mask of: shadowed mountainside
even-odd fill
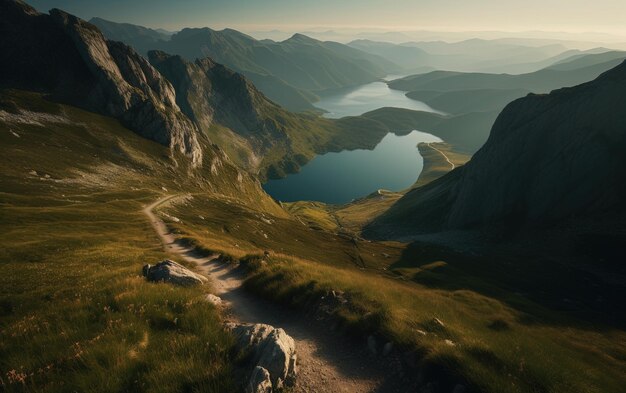
[[[24,3],[16,1],[1,1],[0,6],[3,16],[0,22],[0,50],[9,61],[0,64],[0,86],[30,89],[44,89],[58,99],[86,109],[115,117],[137,133],[188,155],[196,166],[202,164],[202,150],[198,141],[197,128],[179,109],[175,102],[175,94],[171,84],[156,71],[146,60],[124,44],[105,40],[96,27],[62,11],[55,9],[48,15],[39,13]]]
[[[557,90],[548,95],[530,95],[509,104],[497,119],[487,142],[466,165],[427,185],[410,191],[369,227],[370,233],[387,233],[404,234],[445,229],[477,227],[494,224],[509,224],[517,227],[546,225],[556,222],[589,220],[607,214],[617,216],[624,213],[623,199],[625,195],[626,165],[623,152],[626,148],[626,114],[623,97],[626,86],[626,63],[623,63],[592,81],[575,87]]]

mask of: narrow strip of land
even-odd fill
[[[451,168],[451,170],[453,170],[457,167],[456,166],[448,157],[444,152],[433,146],[433,142],[431,142],[427,144],[430,148],[436,151],[442,155],[446,161],[450,164]]]
[[[383,392],[390,391],[384,380],[384,372],[378,360],[371,358],[365,345],[356,345],[340,335],[323,328],[302,313],[291,311],[258,298],[245,291],[242,286],[243,279],[240,274],[229,265],[220,261],[219,255],[201,256],[195,249],[182,245],[168,229],[165,223],[154,213],[154,209],[165,203],[171,203],[180,196],[170,195],[161,198],[143,209],[163,244],[166,251],[196,265],[199,271],[210,279],[215,293],[228,305],[228,318],[233,321],[243,323],[263,323],[282,328],[295,340],[298,359],[298,374],[295,392]]]

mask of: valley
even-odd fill
[[[389,89],[385,81],[378,81],[359,86],[330,92],[321,96],[319,101],[313,103],[316,107],[325,111],[324,117],[331,118],[340,118],[350,116],[359,116],[365,113],[384,107],[391,107],[408,109],[416,111],[430,112],[442,114],[425,104],[407,97],[399,91]]]
[[[0,0],[0,295],[0,390],[10,392],[343,392],[500,393],[621,392],[626,381],[626,317],[625,223],[626,55],[613,47],[518,37],[453,41],[371,42],[356,34],[346,42],[324,41],[295,32],[280,42],[197,21],[174,29],[137,17],[132,6],[106,5],[112,10],[125,9],[143,24],[120,23],[87,0],[76,14],[18,0]],[[168,20],[183,12],[191,19],[190,3],[169,11]],[[166,274],[154,276],[158,263],[170,260]],[[155,6],[140,15],[157,15]]]
[[[298,174],[288,175],[285,179],[270,180],[263,185],[264,190],[275,199],[283,202],[306,201],[317,201],[332,204],[343,204],[368,195],[380,189],[392,191],[403,191],[415,183],[423,168],[423,160],[417,148],[420,143],[442,142],[439,138],[429,134],[413,131],[401,137],[391,133],[387,134],[373,150],[355,150],[336,153],[331,152],[315,158],[304,166]]]

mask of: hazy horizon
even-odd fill
[[[87,19],[98,17],[117,22],[131,23],[153,28],[161,28],[173,31],[186,27],[210,27],[215,29],[232,28],[249,33],[271,32],[275,30],[287,33],[333,30],[343,32],[432,32],[464,34],[469,38],[482,33],[490,33],[495,36],[530,35],[544,38],[561,39],[565,36],[573,36],[572,40],[603,42],[615,42],[626,39],[626,28],[622,22],[622,17],[626,12],[626,2],[619,0],[598,0],[592,9],[582,0],[553,0],[548,2],[537,0],[528,0],[522,3],[512,4],[494,0],[477,0],[470,5],[452,0],[428,0],[417,2],[409,0],[396,0],[385,2],[377,0],[348,0],[341,2],[322,0],[312,3],[302,1],[272,0],[261,1],[245,0],[187,0],[182,2],[137,0],[113,0],[105,2],[93,0],[34,0],[29,2],[40,11],[45,12],[52,8],[59,8]]]

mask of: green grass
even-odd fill
[[[232,337],[224,332],[220,314],[202,299],[210,287],[184,288],[148,283],[141,275],[142,266],[171,256],[164,254],[158,238],[140,208],[167,192],[176,193],[192,189],[210,195],[280,212],[276,204],[268,197],[254,193],[258,186],[244,177],[238,182],[236,170],[226,164],[221,164],[213,177],[210,168],[198,169],[209,173],[196,177],[178,156],[174,166],[167,148],[141,138],[120,126],[116,121],[70,107],[51,103],[36,94],[4,91],[0,97],[0,108],[16,114],[19,107],[41,114],[55,114],[59,119],[39,118],[40,125],[12,121],[0,122],[0,269],[0,390],[22,392],[198,391],[221,392],[234,390],[233,363],[236,359]],[[240,200],[229,196],[243,192]]]
[[[596,331],[578,327],[574,324],[555,325],[550,321],[521,312],[494,298],[485,296],[470,290],[440,290],[358,270],[291,258],[271,257],[268,263],[249,262],[250,274],[246,284],[249,289],[265,297],[296,308],[309,307],[316,304],[330,290],[344,290],[350,300],[349,305],[335,308],[334,317],[353,335],[377,334],[397,343],[407,352],[414,354],[427,379],[434,379],[443,371],[453,382],[457,377],[476,390],[490,392],[620,392],[624,383],[626,344],[624,332],[618,329]],[[431,322],[434,317],[440,319],[446,327],[439,328]],[[540,306],[533,304],[539,316],[543,313]],[[446,340],[452,341],[454,345],[449,345]]]
[[[214,252],[221,252],[243,261],[248,270],[247,288],[260,296],[299,310],[316,308],[331,289],[345,291],[350,303],[333,309],[331,317],[339,322],[345,333],[364,342],[369,333],[391,341],[418,364],[427,381],[439,379],[443,385],[460,381],[477,391],[494,392],[620,392],[626,377],[626,336],[621,328],[608,324],[588,322],[595,316],[583,307],[575,312],[554,308],[550,299],[568,292],[576,300],[575,288],[584,282],[583,277],[562,278],[559,285],[548,277],[572,271],[571,267],[563,270],[538,261],[510,260],[503,257],[466,257],[438,247],[362,241],[349,239],[323,231],[312,231],[297,221],[264,216],[236,205],[223,205],[195,196],[181,205],[165,206],[163,211],[182,220],[170,225],[198,245]],[[524,263],[528,266],[528,274],[520,274],[514,267]],[[434,317],[444,322],[445,328],[441,329],[431,323]],[[269,258],[260,258],[264,251],[269,251]],[[543,274],[547,278],[533,284]]]
[[[2,238],[0,242],[0,282],[2,305],[0,309],[0,384],[8,391],[73,391],[96,392],[123,391],[206,391],[221,392],[234,387],[231,373],[232,339],[222,330],[219,314],[201,298],[208,288],[178,288],[165,284],[150,284],[140,275],[142,265],[166,258],[152,229],[140,212],[142,199],[129,201],[126,194],[100,193],[78,203],[62,203],[49,197],[18,197],[2,194]]]
[[[0,122],[0,228],[4,236],[0,240],[0,385],[6,391],[229,391],[234,387],[232,339],[222,331],[219,313],[201,299],[209,288],[183,288],[147,283],[140,276],[141,266],[167,257],[140,209],[164,194],[188,194],[192,197],[164,206],[158,211],[180,219],[168,224],[195,245],[243,260],[250,271],[246,287],[262,296],[298,309],[315,307],[328,290],[344,290],[349,304],[332,308],[333,316],[354,338],[363,339],[370,333],[392,341],[419,364],[426,380],[461,380],[473,389],[489,392],[621,392],[626,380],[626,336],[619,326],[581,319],[585,312],[574,313],[553,308],[551,301],[567,292],[577,301],[588,295],[583,285],[603,283],[570,268],[549,271],[542,260],[471,257],[459,256],[449,250],[390,242],[367,242],[349,234],[312,229],[288,215],[259,189],[258,185],[224,162],[214,174],[209,165],[192,174],[181,159],[178,167],[172,164],[168,149],[133,135],[113,120],[42,100],[40,96],[12,93],[1,98],[0,107],[13,110],[11,103],[72,119],[72,123],[47,122],[44,126]],[[354,222],[367,220],[368,208],[363,205],[351,212]],[[323,206],[309,216],[332,223]],[[247,255],[267,252],[270,256],[267,264]],[[443,320],[445,327],[436,327],[432,318]]]
[[[333,263],[379,271],[391,262],[399,260],[405,246],[396,242],[371,242],[355,241],[352,235],[316,230],[312,230],[306,225],[290,217],[278,217],[225,200],[216,200],[203,194],[191,194],[187,200],[181,203],[167,204],[159,208],[159,212],[165,213],[171,217],[175,217],[181,222],[175,222],[164,216],[168,226],[186,238],[190,238],[205,249],[231,256],[238,259],[250,254],[261,253],[268,250],[276,254],[304,258],[321,262],[328,261]]]

